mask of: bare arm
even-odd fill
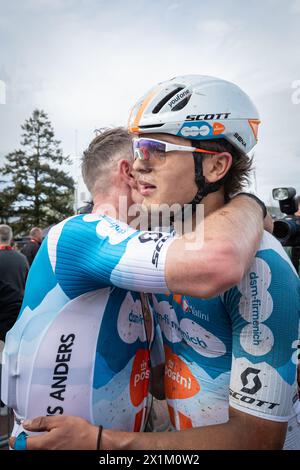
[[[204,242],[202,248],[197,248],[197,233],[185,235],[172,243],[167,253],[166,266],[166,281],[171,292],[182,293],[188,295],[206,298],[214,296],[239,283],[250,264],[257,250],[263,231],[263,222],[262,211],[256,202],[246,196],[238,196],[229,203],[205,218],[204,223]],[[187,249],[187,244],[191,244],[193,241],[195,249]]]
[[[55,269],[56,280],[69,298],[82,293],[111,285],[126,289],[143,292],[166,293],[170,291],[183,294],[201,297],[210,297],[227,289],[239,281],[255,252],[262,233],[262,209],[257,202],[242,194],[233,199],[230,203],[206,218],[195,233],[185,235],[180,239],[173,239],[170,235],[159,232],[139,232],[121,222],[93,214],[82,217],[74,217],[57,225],[50,230],[46,244],[52,269]],[[204,230],[204,246],[199,240],[198,234],[202,226]],[[58,241],[62,236],[65,243],[60,243],[58,248]],[[70,268],[73,274],[70,278]],[[188,249],[192,244],[193,250]],[[102,234],[100,237],[97,230]]]
[[[167,432],[150,434],[146,433],[122,433],[110,430],[105,430],[103,434],[102,448],[106,450],[114,450],[118,449],[125,450],[147,449],[160,450],[166,449],[175,450],[258,450],[270,450],[281,449],[283,445],[286,433],[287,423],[280,423],[259,418],[235,410],[231,408],[230,413],[230,418],[228,423],[210,426],[200,427],[172,433]]]

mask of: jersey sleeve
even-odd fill
[[[232,324],[233,335],[232,342],[232,365],[230,385],[230,406],[244,412],[258,417],[275,421],[287,421],[292,413],[293,401],[296,390],[296,358],[299,334],[300,292],[299,280],[288,261],[273,249],[266,249],[258,252],[249,270],[239,285],[224,294],[224,299]]]
[[[168,293],[165,277],[165,264],[167,249],[174,239],[170,234],[161,232],[143,232],[133,229],[126,224],[106,216],[100,216],[93,214],[76,216],[66,220],[51,229],[49,233],[47,243],[50,262],[58,282],[68,297],[73,298],[86,292],[110,286],[115,286],[126,289],[143,292],[149,292]]]

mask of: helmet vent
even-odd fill
[[[148,125],[141,125],[140,124],[139,129],[147,129],[156,128],[164,126],[165,123],[156,124],[158,123],[154,124]]]
[[[154,108],[152,112],[153,114],[157,114],[168,101],[180,91],[185,88],[183,87],[179,87],[174,90],[173,90],[162,99]]]
[[[170,110],[173,111],[178,111],[182,109],[186,106],[190,99],[192,95],[190,93],[188,96],[181,101]]]

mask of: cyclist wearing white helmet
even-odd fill
[[[192,432],[171,438],[153,437],[152,446],[161,445],[193,447],[201,439],[200,448],[280,448],[283,444],[289,418],[291,424],[288,430],[287,443],[293,442],[293,448],[300,448],[300,428],[295,425],[295,409],[293,403],[297,403],[296,362],[300,310],[299,279],[290,261],[279,243],[270,234],[265,234],[252,265],[240,283],[215,299],[202,300],[186,296],[170,296],[168,314],[165,296],[154,296],[154,307],[162,330],[166,355],[165,388],[172,424],[178,430],[197,428]],[[216,78],[201,76],[183,76],[160,84],[139,101],[132,111],[129,122],[130,131],[138,135],[133,141],[135,160],[134,168],[138,174],[139,187],[146,206],[157,203],[203,203],[206,216],[219,209],[241,188],[251,169],[251,159],[248,154],[256,144],[259,121],[258,112],[247,95],[236,85]],[[289,298],[284,294],[289,289]],[[240,242],[238,232],[235,239]]]
[[[149,92],[136,104],[131,113],[129,121],[129,132],[136,134],[142,134],[145,139],[145,134],[159,134],[158,139],[164,134],[168,135],[167,141],[179,144],[192,145],[195,169],[195,183],[198,189],[197,193],[190,200],[198,204],[207,194],[217,191],[224,185],[226,198],[229,192],[235,194],[243,182],[242,171],[247,177],[247,171],[250,167],[249,157],[243,157],[248,154],[257,143],[257,135],[260,122],[257,110],[247,95],[237,86],[229,82],[217,78],[194,75],[181,77],[177,77],[169,81],[160,84]],[[215,181],[208,181],[203,174],[203,155],[216,154],[216,152],[228,152],[232,154],[233,162],[229,171]],[[135,151],[141,159],[145,159],[145,141],[135,140]],[[235,167],[241,168],[236,176]],[[189,192],[195,190],[189,184]],[[146,146],[156,145],[146,142]],[[155,150],[160,151],[158,143]],[[178,158],[184,155],[177,153]],[[191,202],[185,197],[185,202]],[[187,164],[183,159],[183,165]],[[177,203],[178,194],[175,197]]]

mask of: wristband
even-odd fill
[[[239,196],[241,195],[250,197],[250,198],[254,199],[261,208],[263,212],[263,218],[265,218],[267,214],[267,209],[263,201],[256,196],[254,194],[245,192],[242,192],[237,194],[233,197]]]
[[[26,433],[23,430],[17,437],[14,444],[13,450],[21,451],[26,450],[27,450],[26,444],[27,437],[28,437]]]

